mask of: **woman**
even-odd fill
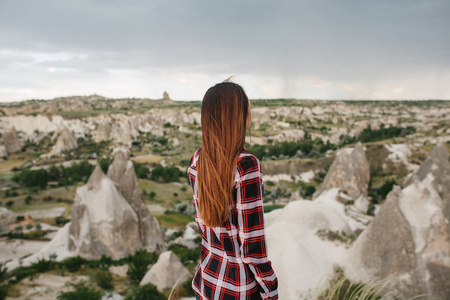
[[[241,86],[231,82],[224,82],[211,87],[204,96],[201,109],[202,147],[195,152],[189,163],[188,174],[193,191],[195,218],[202,238],[201,253],[201,261],[194,276],[192,287],[198,299],[278,299],[277,278],[267,257],[262,199],[263,189],[261,166],[258,158],[244,148],[246,132],[250,126],[251,117],[250,102]]]

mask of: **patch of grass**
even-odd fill
[[[167,210],[173,207],[176,200],[180,201],[190,199],[188,200],[192,201],[192,189],[188,187],[185,191],[181,190],[182,185],[178,183],[160,183],[155,181],[144,179],[138,179],[140,190],[146,190],[147,194],[144,198],[147,203],[158,204],[163,205]],[[180,177],[180,181],[185,182],[185,178]],[[172,194],[176,193],[179,195],[176,197]],[[150,197],[151,193],[154,196]]]
[[[380,281],[380,282],[364,284],[365,283],[353,283],[348,280],[345,276],[343,270],[339,267],[335,267],[333,276],[329,283],[329,287],[324,291],[316,298],[319,300],[381,300],[386,299],[381,296],[381,293],[388,281]]]
[[[321,229],[316,232],[316,234],[323,240],[338,241],[349,244],[353,243],[357,238],[361,232],[362,231],[358,231],[353,234],[348,235],[343,231],[336,231],[328,229]]]
[[[266,205],[262,208],[264,208],[264,213],[268,213],[274,210],[283,208],[284,206],[285,205],[280,205],[276,204],[274,205]]]
[[[155,216],[161,225],[166,227],[169,228],[176,228],[184,226],[190,222],[194,221],[194,218],[180,213],[169,213],[171,212],[161,215]]]
[[[96,300],[101,299],[102,295],[103,294],[99,291],[93,288],[89,287],[83,282],[82,283],[74,284],[75,291],[68,292],[64,292],[58,295],[57,299],[60,300]]]

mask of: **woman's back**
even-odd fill
[[[193,289],[199,299],[278,299],[277,284],[277,278],[267,257],[267,248],[265,238],[263,207],[262,198],[264,189],[260,162],[253,154],[244,149],[239,155],[234,175],[234,187],[235,203],[229,207],[228,219],[222,225],[215,227],[206,226],[199,214],[198,201],[198,184],[197,180],[198,160],[201,153],[200,147],[192,157],[189,163],[188,174],[193,192],[195,212],[195,219],[198,225],[202,237],[201,260],[193,280]]]

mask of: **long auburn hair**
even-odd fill
[[[233,192],[234,182],[234,173],[239,156],[244,147],[249,113],[249,100],[242,87],[235,83],[226,81],[209,88],[203,98],[201,110],[202,145],[199,155],[197,172],[198,192],[198,205],[200,216],[208,227],[220,226],[228,219],[229,205],[234,202]]]

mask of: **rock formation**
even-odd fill
[[[127,159],[127,154],[119,150],[116,154],[113,162],[108,169],[107,175],[115,184],[118,190],[130,205],[138,217],[139,229],[139,235],[142,246],[150,252],[157,251],[165,251],[165,246],[164,237],[158,222],[150,213],[143,199],[135,172],[133,163]]]
[[[20,152],[22,148],[20,142],[17,132],[14,126],[8,131],[4,132],[2,137],[3,139],[3,144],[4,144],[8,154],[17,153],[15,152]]]
[[[111,128],[110,124],[105,124],[101,123],[100,125],[99,123],[96,129],[97,130],[92,131],[92,137],[95,142],[98,142],[105,141],[111,138],[110,136],[111,132]]]
[[[16,214],[6,208],[2,207],[0,207],[0,226],[1,227],[5,227],[5,226],[15,222],[16,218]],[[0,229],[1,232],[1,228]]]
[[[346,257],[347,248],[337,245],[332,241],[321,239],[318,235],[318,230],[329,231],[339,234],[343,232],[349,237],[352,232],[347,222],[329,205],[307,200],[290,201],[283,209],[277,209],[265,215],[267,238],[268,254],[275,272],[278,278],[280,299],[316,299],[315,289],[326,282],[326,276],[333,271],[333,265],[343,263]]]
[[[169,95],[166,91],[163,93],[163,97],[162,100],[167,100],[165,101],[170,100],[171,100]]]
[[[433,148],[426,160],[421,164],[420,168],[405,180],[404,187],[416,181],[422,182],[427,178],[428,174],[433,174],[433,179],[431,183],[432,187],[438,192],[442,200],[442,206],[444,214],[450,225],[450,167],[449,156],[446,147],[442,142]]]
[[[361,196],[366,196],[367,194],[368,184],[370,180],[370,175],[369,164],[366,158],[364,148],[359,141],[353,149],[343,149],[339,151],[328,172],[320,188],[314,193],[313,197],[314,199],[327,190],[338,187],[340,191],[344,193],[354,200],[358,199]]]
[[[8,153],[5,145],[1,144],[0,145],[0,158],[6,158],[8,157]]]
[[[99,259],[102,255],[106,255],[116,259],[122,258],[142,247],[139,231],[139,220],[137,215],[129,203],[121,194],[117,189],[113,181],[104,174],[99,165],[97,165],[90,177],[86,185],[77,188],[75,200],[72,210],[71,221],[69,232],[69,250],[87,259]]]
[[[164,289],[170,289],[175,286],[179,286],[189,279],[191,275],[187,269],[183,265],[177,256],[171,251],[167,251],[160,254],[158,261],[150,269],[145,275],[140,283],[141,286],[146,284],[151,283],[156,286],[159,291],[163,292]]]
[[[450,187],[450,179],[448,175],[448,155],[445,149],[440,145],[431,151],[430,155],[422,164],[419,170],[406,181],[403,189],[397,186],[390,192],[373,221],[357,240],[352,250],[353,263],[348,270],[350,275],[358,273],[354,280],[378,280],[389,279],[386,289],[401,299],[406,299],[419,295],[425,295],[431,299],[450,299],[450,231],[448,227],[448,220],[444,214],[446,205],[443,197],[447,191],[446,187]]]
[[[64,127],[62,131],[61,131],[59,135],[56,143],[48,154],[45,156],[50,157],[54,155],[57,156],[61,155],[64,151],[68,151],[74,149],[78,147],[77,140],[67,127]]]

